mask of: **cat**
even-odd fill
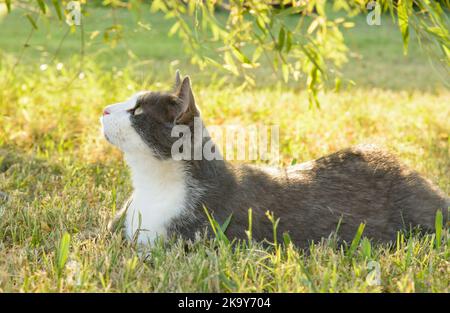
[[[220,224],[232,215],[225,234],[230,238],[245,239],[248,226],[248,208],[252,209],[252,235],[254,240],[273,239],[273,225],[266,215],[267,210],[273,212],[275,218],[279,218],[278,237],[287,232],[295,245],[303,247],[327,237],[339,227],[337,234],[341,240],[351,241],[360,223],[366,223],[364,235],[377,241],[386,242],[396,238],[396,232],[406,227],[420,225],[425,229],[433,230],[436,212],[439,208],[447,216],[450,198],[428,180],[402,165],[395,156],[373,145],[361,145],[348,148],[315,160],[281,169],[248,165],[235,165],[222,159],[205,160],[174,159],[172,147],[179,138],[172,134],[173,127],[181,125],[193,129],[195,119],[202,121],[193,93],[189,76],[182,78],[177,70],[174,89],[169,92],[139,92],[124,102],[115,104],[106,107],[101,118],[102,129],[106,140],[121,150],[130,169],[134,191],[130,199],[109,226],[111,230],[122,220],[126,237],[141,244],[152,244],[156,238],[176,235],[188,239],[194,239],[196,235],[209,227],[205,207]],[[212,139],[207,136],[201,140],[201,145]],[[201,121],[202,129],[208,132]]]

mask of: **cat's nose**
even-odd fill
[[[106,109],[104,109],[103,114],[103,116],[110,114],[110,112]]]

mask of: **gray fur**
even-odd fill
[[[293,242],[300,246],[305,246],[312,240],[317,241],[335,231],[340,219],[342,218],[338,234],[339,238],[349,242],[353,238],[360,223],[366,223],[364,234],[373,239],[384,242],[394,239],[397,231],[412,226],[420,225],[427,230],[433,229],[436,210],[441,209],[446,213],[450,203],[449,199],[440,190],[418,174],[401,165],[393,155],[372,145],[362,145],[340,151],[311,162],[276,170],[276,174],[269,174],[260,168],[247,165],[235,167],[223,161],[192,161],[198,164],[188,166],[190,173],[197,183],[207,188],[200,202],[215,213],[214,218],[223,223],[229,215],[234,214],[226,233],[232,238],[246,238],[245,231],[248,227],[248,208],[252,208],[253,216],[253,238],[257,240],[272,239],[272,226],[265,214],[268,210],[274,212],[275,217],[279,217],[278,238],[285,232],[289,233]],[[172,227],[173,232],[192,239],[194,229],[204,228],[207,224],[200,203],[196,207],[197,220],[187,225],[174,220]]]
[[[227,231],[229,238],[246,238],[245,231],[248,227],[248,209],[253,208],[253,238],[257,240],[272,239],[272,224],[264,213],[271,210],[280,221],[278,231],[280,236],[287,231],[294,243],[305,247],[312,240],[317,241],[335,231],[341,219],[338,237],[347,241],[352,239],[360,223],[366,223],[365,235],[378,241],[388,241],[394,239],[397,231],[412,226],[420,225],[425,229],[433,229],[436,210],[441,209],[446,216],[450,202],[449,197],[426,179],[404,166],[390,153],[371,145],[361,145],[340,151],[313,161],[281,169],[267,169],[249,165],[236,166],[225,161],[215,160],[183,161],[186,174],[186,184],[189,190],[184,214],[174,219],[168,227],[169,233],[194,239],[195,233],[209,227],[203,206],[207,207],[221,224],[232,214],[232,219]],[[149,93],[140,97],[138,104],[144,111],[142,115],[130,117],[134,128],[160,159],[170,158],[170,147],[177,138],[171,138],[170,133],[175,123],[193,126],[193,118],[200,115],[191,90],[189,78],[181,80],[178,72],[174,92],[168,93]]]

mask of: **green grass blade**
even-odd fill
[[[231,220],[232,216],[232,214],[227,218],[223,225],[220,225],[217,220],[215,220],[213,216],[209,213],[208,209],[204,206],[204,210],[207,216],[208,220],[217,240],[223,242],[228,245],[231,243],[225,234],[225,232]]]
[[[70,245],[70,236],[66,231],[61,238],[57,252],[57,257],[56,261],[58,276],[60,276],[68,258]]]
[[[230,214],[223,224],[222,224],[220,228],[223,233],[225,233],[231,221],[233,214]]]
[[[440,249],[441,245],[442,238],[443,220],[443,215],[441,211],[439,209],[436,213],[435,223],[436,243],[436,249]]]
[[[248,228],[246,232],[247,238],[248,238],[248,242],[251,243],[252,239],[252,223],[253,225],[252,216],[252,210],[253,209],[249,208],[248,213]]]
[[[350,247],[347,254],[348,256],[352,256],[356,250],[360,242],[365,226],[364,222],[363,224],[362,222],[359,226],[357,231],[353,239]]]

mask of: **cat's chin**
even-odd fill
[[[101,128],[100,130],[103,136],[107,142],[114,146],[116,146],[111,140],[109,136],[107,134],[105,128],[103,117],[101,117],[100,120]]]
[[[104,133],[103,134],[104,136],[107,141],[111,144],[113,144],[110,140],[108,136]]]
[[[113,145],[114,145],[111,141],[107,134],[106,134],[103,123],[102,118],[101,120],[101,133],[107,142]]]
[[[119,149],[120,150],[122,149],[115,143],[110,139],[106,133],[103,133],[105,139],[108,143],[114,147]]]

